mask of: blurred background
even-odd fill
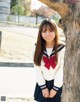
[[[32,47],[36,41],[37,34],[38,32],[38,28],[42,20],[48,17],[49,17],[55,20],[56,23],[58,23],[61,18],[59,14],[45,5],[40,2],[41,1],[35,0],[0,0],[0,30],[2,34],[1,33],[0,42],[0,49],[1,47],[0,56],[0,61],[12,61],[27,62],[32,62],[31,53]]]
[[[32,102],[34,101],[33,96],[36,80],[34,68],[33,63],[33,54],[34,44],[35,44],[37,39],[38,31],[39,26],[43,19],[45,19],[49,17],[55,20],[56,24],[59,25],[59,31],[60,31],[62,35],[61,36],[62,40],[65,41],[63,30],[61,28],[61,17],[58,13],[51,9],[47,6],[41,3],[40,1],[36,0],[0,0],[0,97],[1,97],[0,101],[14,102],[23,102],[23,101],[27,102]]]

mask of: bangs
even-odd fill
[[[51,33],[51,31],[55,31],[55,25],[54,25],[50,23],[46,23],[48,24],[44,24],[42,28],[42,32],[46,32],[48,29]]]

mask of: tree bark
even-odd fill
[[[64,21],[64,29],[66,36],[66,50],[65,57],[64,72],[64,80],[63,95],[62,102],[79,102],[80,100],[80,78],[79,80],[80,76],[80,2],[77,3],[69,5],[71,8],[71,12],[67,18],[65,16]]]
[[[68,2],[66,2],[68,6],[68,9],[69,13],[65,12],[67,13],[63,16],[63,26],[65,34],[66,40],[66,47],[64,68],[64,83],[63,87],[62,102],[79,102],[80,100],[80,78],[79,80],[80,76],[80,2],[77,2],[77,0],[72,0],[76,2],[73,3],[68,0]],[[54,3],[52,4],[52,2],[53,1],[57,1],[55,0],[40,0],[41,1],[42,1],[50,7],[52,8],[53,7],[49,5],[51,4],[51,5],[54,5]],[[58,3],[62,1],[61,0],[57,0],[58,1]],[[56,11],[56,6],[54,7],[55,9]],[[62,14],[64,13],[60,13],[60,11],[59,10],[59,13]],[[57,10],[58,12],[58,9]]]
[[[51,8],[58,12],[62,17],[66,16],[69,12],[68,5],[64,3],[63,4],[63,0],[38,0],[45,4],[49,6]],[[58,1],[60,2],[55,2]]]

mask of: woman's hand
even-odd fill
[[[49,90],[46,88],[42,90],[43,97],[48,98],[49,96]]]
[[[57,91],[56,92],[53,88],[52,90],[51,88],[49,98],[52,98],[56,95]]]

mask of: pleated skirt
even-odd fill
[[[61,97],[62,91],[62,87],[58,89],[60,90],[57,91],[57,94],[52,98],[47,98],[43,97],[41,88],[39,86],[37,82],[36,84],[34,94],[34,100],[38,101],[39,102],[61,102]],[[49,91],[53,88],[54,80],[50,80],[52,81],[46,81],[47,89],[48,87]]]

